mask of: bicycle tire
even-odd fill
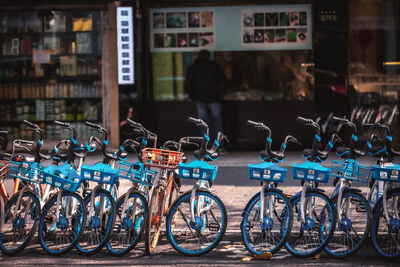
[[[315,203],[315,198],[317,197],[324,201],[323,205],[318,205],[318,212],[313,211],[312,215],[317,219],[315,220],[311,217],[306,217],[306,224],[301,223],[300,216],[300,209],[299,205],[301,196],[292,197],[291,201],[293,212],[293,224],[291,234],[285,244],[286,249],[293,255],[298,257],[305,258],[312,257],[324,249],[329,242],[335,230],[336,216],[337,216],[332,203],[328,196],[318,191],[313,190],[306,193],[305,198],[307,202],[311,200]],[[309,234],[311,242],[316,242],[316,245],[308,244],[307,239],[305,239],[305,231]],[[325,222],[328,222],[328,226],[325,226]],[[312,237],[312,232],[315,232]]]
[[[31,191],[27,191],[23,193],[21,200],[20,207],[18,211],[13,208],[17,201],[19,192],[15,193],[9,200],[6,205],[3,217],[4,219],[2,227],[2,231],[0,234],[0,249],[7,255],[15,255],[24,249],[29,243],[34,235],[40,215],[40,202],[37,196]],[[11,248],[9,243],[18,243]],[[17,237],[22,237],[20,241],[16,242]],[[26,216],[23,218],[19,215],[25,213]],[[27,223],[27,218],[30,223],[28,227],[26,227]],[[14,218],[12,212],[16,212],[16,217]],[[32,203],[28,211],[26,208]]]
[[[390,222],[387,222],[383,213],[383,203],[382,198],[378,201],[373,212],[373,215],[371,223],[371,234],[373,246],[376,252],[380,255],[388,259],[397,259],[400,255],[400,249],[398,245],[400,241],[400,220],[398,219],[400,215],[400,192],[388,193],[387,198],[388,214],[390,218]],[[391,246],[387,249],[384,245],[393,245],[393,242],[398,242],[394,244],[397,247],[393,250]],[[392,202],[397,200],[397,203]]]
[[[248,251],[253,255],[260,255],[265,252],[269,252],[273,254],[279,251],[285,243],[290,234],[293,222],[293,213],[291,204],[285,194],[276,190],[266,190],[264,193],[264,198],[268,198],[264,205],[268,205],[268,201],[274,201],[273,213],[264,216],[262,224],[260,221],[260,193],[258,193],[250,199],[243,213],[243,218],[240,226],[243,243]],[[277,199],[271,199],[274,195]]]
[[[341,259],[352,255],[358,251],[363,245],[367,239],[370,230],[371,214],[371,209],[369,203],[365,197],[360,193],[352,191],[348,191],[343,193],[342,201],[350,197],[349,202],[351,206],[346,207],[350,209],[349,216],[343,215],[342,222],[338,222],[339,218],[337,217],[335,229],[336,228],[331,240],[325,248],[325,251],[332,257]],[[332,200],[335,210],[337,206],[337,197]],[[364,226],[361,224],[365,222]]]
[[[185,193],[178,197],[171,207],[167,217],[166,229],[168,238],[174,249],[181,254],[188,256],[198,256],[206,254],[215,248],[221,241],[225,233],[227,225],[227,215],[225,206],[218,196],[202,189],[198,189],[195,195],[196,207],[200,201],[201,202],[205,201],[210,208],[208,209],[204,209],[202,214],[198,214],[194,223],[190,219],[190,203],[191,191]],[[215,237],[207,238],[207,242],[212,239],[207,245],[200,245],[200,249],[190,249],[181,241],[190,240],[187,238],[179,238],[183,236],[185,237],[191,234],[194,236],[193,230],[195,230],[197,235],[201,234],[201,235],[217,231]],[[219,209],[214,213],[211,208],[216,206]],[[193,244],[195,245],[202,240],[196,240]],[[186,208],[186,213],[181,210]],[[201,199],[198,197],[205,197],[205,199]],[[183,222],[179,221],[182,217]],[[214,205],[211,201],[215,202]],[[179,214],[176,214],[177,210]]]
[[[60,199],[59,215],[59,219],[57,222],[57,217],[51,217],[52,213],[55,216],[58,194],[54,195],[47,201],[42,210],[38,232],[40,244],[45,251],[50,255],[58,256],[66,253],[74,248],[84,230],[86,219],[86,212],[84,202],[81,196],[76,193],[65,191],[63,191]],[[67,241],[63,246],[57,242]],[[77,201],[76,204],[72,202]]]
[[[116,221],[114,226],[114,230],[107,243],[107,248],[112,255],[117,256],[122,256],[130,252],[137,244],[142,236],[147,223],[148,204],[146,198],[141,192],[135,190],[130,193],[126,203],[128,206],[124,215],[122,215],[122,210],[126,194],[122,195],[118,200],[116,204]],[[120,236],[127,237],[126,242],[120,242],[123,240]],[[131,208],[134,204],[139,206]],[[134,235],[131,236],[132,232]]]
[[[103,199],[107,202],[103,204],[109,208],[100,218],[99,213],[100,212],[99,205],[99,200],[95,200],[96,204],[94,212],[94,216],[90,217],[88,205],[90,205],[92,192],[85,197],[84,201],[87,214],[87,219],[85,225],[85,229],[81,237],[76,246],[79,252],[84,255],[89,256],[93,255],[100,251],[106,244],[114,227],[116,214],[116,208],[115,203],[110,193],[104,189],[100,189],[96,191],[95,199],[100,196],[100,201]],[[89,241],[93,240],[92,236],[98,236],[100,233],[100,238],[95,237],[101,241],[94,244]],[[102,221],[107,222],[102,224]]]

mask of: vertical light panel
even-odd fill
[[[117,43],[118,47],[117,51],[118,55],[118,84],[134,84],[134,54],[133,23],[133,7],[117,7]]]

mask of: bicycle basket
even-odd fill
[[[386,163],[383,167],[379,166],[374,166],[373,169],[373,178],[377,180],[389,182],[400,182],[400,165],[398,164],[390,163]]]
[[[149,186],[151,186],[156,176],[157,172],[146,167],[141,163],[140,162],[130,163],[122,161],[120,161],[119,164],[119,177],[121,178],[130,180],[130,181],[142,184]]]
[[[287,170],[287,169],[280,167],[274,163],[270,162],[261,162],[263,163],[255,164],[250,164],[248,165],[249,173],[249,177],[250,179],[266,181],[283,182],[284,182],[286,176]]]
[[[179,164],[179,176],[182,178],[194,179],[198,179],[212,181],[215,179],[218,167],[216,166],[209,165],[209,164],[203,161],[194,161],[190,163],[183,163]]]
[[[30,182],[37,183],[42,183],[42,174],[43,168],[39,163],[35,162],[28,162],[24,161],[20,162],[14,161],[10,161],[8,176]]]
[[[332,176],[349,180],[359,181],[364,183],[368,182],[371,174],[371,168],[367,166],[361,165],[356,161],[352,159],[347,159],[349,160],[341,161],[333,160],[331,166],[331,168]]]
[[[83,180],[97,182],[97,183],[112,184],[116,183],[118,180],[119,175],[119,171],[114,169],[110,166],[106,164],[102,163],[98,163],[94,165],[82,165],[81,170],[81,177]]]
[[[0,183],[2,183],[7,176],[9,169],[10,165],[10,161],[0,160]]]
[[[328,182],[331,171],[329,168],[326,168],[315,162],[305,162],[301,164],[292,164],[293,174],[293,178],[296,179],[305,180],[324,183]]]
[[[183,152],[167,150],[158,149],[154,148],[146,148],[142,150],[142,161],[144,165],[151,167],[165,168],[170,169],[174,169],[178,168],[178,165],[182,162]]]
[[[43,182],[54,186],[70,192],[76,192],[79,188],[81,184],[81,177],[77,174],[76,170],[72,168],[71,164],[64,164],[60,166],[49,166],[43,170]]]

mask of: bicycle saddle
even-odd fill
[[[354,149],[354,155],[351,155],[351,151],[349,147],[339,146],[336,150],[337,155],[341,157],[342,158],[346,159],[355,157],[356,158],[360,157],[365,155],[366,153],[360,150],[356,149]]]
[[[215,152],[209,153],[208,152],[204,158],[205,161],[212,161],[217,159],[218,158],[218,154],[216,150]],[[202,158],[200,154],[200,149],[194,151],[194,157],[197,158]]]
[[[22,161],[33,162],[35,161],[35,157],[33,155],[29,154],[17,154],[13,156],[11,160],[14,161]]]

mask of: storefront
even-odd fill
[[[221,66],[227,78],[227,82],[222,89],[224,130],[231,140],[231,145],[236,148],[249,148],[259,146],[263,141],[261,134],[246,126],[247,119],[262,121],[271,127],[274,139],[280,140],[287,134],[304,136],[309,132],[303,127],[296,127],[296,116],[314,117],[314,93],[313,14],[312,1],[270,1],[266,3],[259,1],[152,1],[142,1],[145,33],[143,35],[144,70],[143,81],[141,102],[135,105],[134,116],[158,134],[162,140],[178,138],[183,135],[196,134],[198,130],[186,121],[187,116],[197,116],[194,104],[184,90],[185,71],[195,59],[202,48],[211,51],[211,58]]]
[[[85,140],[91,134],[82,123],[87,120],[93,122],[103,123],[108,128],[113,129],[113,136],[112,143],[118,145],[118,119],[118,97],[112,97],[118,94],[118,87],[116,70],[116,36],[115,3],[106,1],[35,1],[34,5],[29,1],[20,1],[14,6],[12,2],[6,3],[2,2],[0,14],[0,118],[2,130],[8,130],[12,138],[25,137],[29,134],[21,121],[27,120],[37,123],[45,130],[47,140],[60,139],[64,133],[51,122],[56,120],[73,122],[77,130],[79,138]]]

